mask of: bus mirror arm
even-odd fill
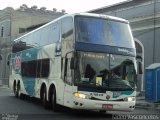
[[[68,60],[69,59],[65,58],[65,62],[64,69],[64,81],[66,81],[67,71],[67,66]]]
[[[74,57],[72,57],[70,63],[70,69],[74,69],[75,67],[75,61]],[[73,50],[67,53],[66,54],[65,58],[67,58],[67,55],[70,53],[75,52]]]
[[[141,60],[142,62],[142,57],[137,55],[136,57],[138,70],[138,74],[143,74],[143,66]]]
[[[75,67],[75,63],[74,65],[75,61],[73,57],[72,56],[70,63],[70,69],[74,69]]]

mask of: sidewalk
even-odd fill
[[[137,96],[136,101],[136,108],[150,109],[156,109],[160,110],[160,102],[157,103],[149,102],[145,100],[145,96]]]
[[[9,90],[8,85],[4,85],[0,84],[0,88],[8,88]]]

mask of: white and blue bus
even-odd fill
[[[136,64],[136,51],[134,41],[128,21],[120,18],[103,15],[86,13],[81,13],[77,14],[67,14],[39,28],[16,39],[13,43],[10,64],[10,87],[14,92],[15,96],[21,98],[25,95],[41,99],[45,108],[52,106],[53,111],[57,111],[59,109],[59,105],[71,108],[104,111],[118,110],[123,111],[132,111],[135,107],[136,87],[135,85],[137,69]]]

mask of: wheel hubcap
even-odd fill
[[[20,97],[20,89],[18,89],[18,97]]]
[[[54,97],[54,93],[52,96],[52,105],[54,108],[54,101],[55,103]]]
[[[45,96],[46,96],[44,91],[43,98],[43,102],[45,105]]]

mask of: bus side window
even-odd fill
[[[68,60],[67,69],[67,84],[68,82],[71,86],[72,82],[72,80],[71,69],[70,64],[71,66],[70,61],[71,63],[71,59]]]
[[[71,74],[70,63],[71,59],[67,58],[65,60],[65,82],[70,85],[72,84],[72,78]]]
[[[73,21],[71,17],[67,17],[66,19],[65,17],[62,21],[62,39],[65,40],[73,40]]]
[[[37,64],[36,73],[36,77],[39,78],[40,78],[41,74],[41,60],[37,60]]]
[[[49,75],[50,61],[49,59],[42,59],[41,66],[41,77],[44,78],[48,77]]]
[[[62,24],[61,28],[62,26],[61,31],[62,31],[61,34],[61,39],[62,39],[61,43],[62,51],[61,49],[62,54],[61,52],[62,57],[65,57],[66,53],[72,50],[73,48],[73,21],[72,17],[67,17],[63,19],[62,18],[62,22],[61,26]]]
[[[67,76],[67,70],[68,58],[65,58],[64,69],[64,78],[66,82]]]

